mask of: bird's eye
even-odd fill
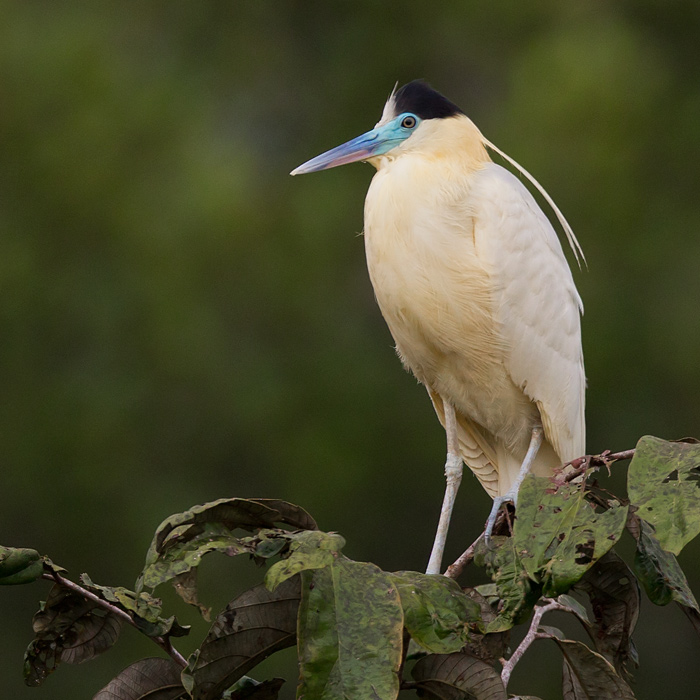
[[[408,115],[401,121],[401,126],[408,129],[414,128],[416,125],[416,119],[414,116]]]

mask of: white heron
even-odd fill
[[[414,81],[391,93],[376,128],[299,166],[291,175],[313,172],[356,161],[367,161],[377,168],[365,200],[364,229],[367,263],[375,295],[404,366],[426,387],[447,436],[446,492],[427,573],[439,573],[452,509],[465,462],[495,501],[486,527],[487,541],[500,506],[508,500],[516,506],[518,490],[526,474],[549,475],[556,466],[585,454],[585,380],[580,328],[581,302],[556,232],[530,193],[516,176],[490,159],[488,148],[500,154],[532,182],[551,206],[563,228],[577,261],[584,255],[569,225],[547,193],[528,172],[488,141],[460,108],[422,81]]]

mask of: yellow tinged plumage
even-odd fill
[[[556,465],[585,453],[584,398],[585,384],[580,334],[580,300],[555,231],[530,194],[517,178],[490,160],[482,134],[466,116],[424,121],[412,136],[387,154],[369,159],[377,169],[365,201],[365,239],[368,268],[378,302],[404,365],[427,387],[441,423],[445,424],[443,401],[449,401],[456,408],[461,456],[492,497],[506,494],[517,475],[535,425],[541,421],[546,437],[532,468],[535,474],[549,474]]]

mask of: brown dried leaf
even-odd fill
[[[499,675],[491,665],[465,652],[443,655],[428,655],[419,660],[413,668],[412,675],[418,686],[420,696],[433,700],[506,700],[507,694]]]
[[[89,660],[108,649],[117,641],[122,625],[121,619],[100,608],[96,604],[65,587],[57,584],[52,587],[46,600],[33,619],[33,627],[36,637],[30,644],[25,653],[24,672],[26,685],[37,686],[64,661],[71,664],[78,664]]]
[[[187,668],[183,673],[183,681],[194,700],[215,700],[251,669],[270,654],[295,644],[297,628],[297,614],[301,597],[299,576],[284,582],[271,592],[263,585],[259,585],[245,592],[233,600],[228,605],[217,617],[199,650],[194,653]]]
[[[560,638],[554,635],[547,636],[558,644],[564,656],[563,683],[563,694],[564,700],[635,700],[632,691],[625,681],[617,674],[613,666],[601,655],[593,651],[581,642]]]
[[[125,669],[106,686],[94,696],[93,700],[185,700],[187,695],[180,679],[180,667],[171,660],[163,658],[146,658],[131,665]]]

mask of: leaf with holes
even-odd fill
[[[625,563],[616,553],[611,551],[598,561],[585,575],[577,585],[577,589],[585,592],[590,600],[594,621],[586,625],[590,636],[598,651],[610,661],[623,678],[629,679],[628,665],[631,661],[637,667],[638,657],[632,638],[632,634],[638,618],[641,599],[639,588],[636,578]]]
[[[336,533],[327,533],[316,530],[290,534],[291,541],[289,549],[290,553],[287,558],[273,565],[266,574],[265,583],[271,591],[282,582],[303,571],[323,568],[332,564],[338,557],[340,552],[345,544],[344,538]]]
[[[188,697],[180,680],[180,667],[170,659],[158,658],[145,658],[127,667],[106,686],[94,696],[93,700],[184,700]]]
[[[184,525],[174,528],[162,544],[161,551],[152,556],[149,552],[149,558],[137,584],[137,589],[144,587],[151,589],[178,576],[185,574],[200,564],[203,557],[212,552],[219,552],[231,556],[245,553],[254,554],[257,543],[253,537],[241,538],[233,535],[224,524],[204,522],[196,526]]]
[[[172,580],[196,570],[205,555],[216,552],[231,556],[242,554],[248,554],[258,559],[267,559],[280,553],[288,546],[294,533],[279,529],[261,529],[255,536],[237,537],[224,524],[206,522],[196,526],[183,525],[173,529],[163,543],[161,552],[144,568],[137,585],[152,589],[165,582]]]
[[[555,487],[548,478],[529,476],[524,481],[519,493],[517,514],[513,534],[514,546],[524,568],[532,580],[543,583],[543,594],[552,598],[566,591],[601,557],[619,540],[627,518],[628,507],[616,505],[600,513],[586,500],[584,488],[580,485],[569,483]]]
[[[95,584],[87,574],[81,574],[81,580],[85,588],[128,613],[132,618],[139,629],[148,636],[163,636],[167,635],[177,637],[189,635],[190,626],[181,626],[175,617],[165,618],[160,616],[162,605],[161,600],[145,592],[137,593],[123,587],[112,587]]]
[[[399,593],[404,613],[404,624],[413,639],[424,648],[433,653],[450,653],[458,651],[464,647],[468,639],[467,625],[481,623],[480,606],[464,593],[454,580],[438,575],[428,575],[410,571],[403,571],[390,575]]]
[[[663,549],[654,534],[652,526],[645,521],[635,515],[629,522],[628,528],[637,541],[637,549],[634,561],[634,570],[645,589],[650,600],[657,605],[665,605],[673,601],[699,612],[698,604],[689,586],[686,578],[674,555]]]
[[[117,641],[121,628],[121,619],[101,609],[93,602],[62,586],[57,584],[52,587],[46,600],[34,617],[32,622],[35,638],[30,644],[25,654],[24,673],[26,685],[38,686],[58,667],[59,663],[79,664],[89,660],[108,649]]]
[[[217,617],[202,645],[190,658],[188,667],[183,673],[183,682],[195,700],[215,700],[251,669],[274,652],[295,645],[297,629],[297,613],[301,596],[299,577],[284,582],[272,592],[263,585],[259,585],[245,592],[230,602]]]
[[[491,665],[465,652],[444,655],[429,655],[419,660],[411,671],[421,696],[430,700],[506,700],[507,693],[499,675]]]
[[[612,665],[601,655],[593,651],[581,642],[560,638],[553,634],[547,634],[546,638],[552,639],[559,647],[564,657],[563,684],[563,692],[564,700],[636,700],[629,686],[617,673]]]
[[[628,492],[630,500],[638,509],[636,514],[654,527],[656,537],[662,548],[677,555],[687,543],[700,533],[700,444],[680,442],[668,442],[652,436],[644,436],[638,442],[628,473]]]
[[[144,569],[137,582],[136,588],[138,592],[145,586],[152,588],[198,565],[204,555],[212,551],[218,551],[234,555],[246,552],[254,554],[260,540],[235,537],[233,532],[238,529],[258,533],[262,530],[274,530],[276,524],[283,524],[299,530],[315,530],[318,526],[308,513],[298,506],[276,499],[251,499],[229,498],[195,506],[184,512],[170,516],[159,525],[148,551]],[[284,537],[286,530],[277,530],[280,536]]]
[[[486,547],[481,540],[475,551],[475,563],[479,566],[485,566],[496,586],[500,602],[497,616],[486,626],[486,632],[491,633],[504,631],[526,620],[541,594],[541,586],[530,579],[514,546],[514,537],[493,537],[491,547]]]
[[[343,700],[347,698],[371,698],[375,700],[394,700],[398,692],[403,645],[403,616],[399,594],[390,576],[372,564],[352,561],[341,556],[329,566],[302,574],[302,600],[299,610],[299,659],[300,677],[297,697]]]

